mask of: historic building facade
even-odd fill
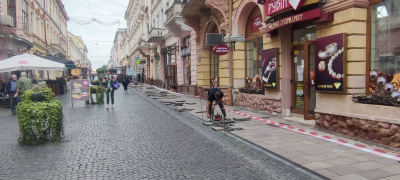
[[[119,28],[116,33],[115,36],[113,44],[113,46],[111,54],[111,58],[112,64],[111,68],[113,68],[117,70],[119,74],[126,70],[125,67],[128,66],[127,56],[126,49],[126,29]]]
[[[1,20],[0,31],[0,60],[9,58],[19,53],[26,52],[30,50],[33,46],[32,39],[33,39],[31,34],[33,30],[32,24],[28,22],[30,16],[27,16],[33,11],[29,6],[28,1],[6,0],[1,0],[0,12],[1,12],[0,16]]]
[[[185,23],[192,27],[196,34],[197,68],[197,82],[199,93],[213,86],[219,86],[228,96],[225,102],[266,111],[281,116],[301,116],[305,119],[316,120],[317,125],[325,129],[361,139],[368,140],[396,147],[400,147],[399,119],[397,115],[400,101],[399,84],[399,46],[398,16],[400,2],[393,0],[333,0],[323,1],[315,0],[293,1],[280,0],[260,1],[266,4],[258,4],[258,0],[226,0],[214,1],[188,0],[183,6],[182,15]],[[219,33],[225,37],[223,44],[234,46],[227,55],[216,56],[207,44],[207,33]],[[232,87],[232,94],[228,91]]]
[[[134,73],[136,74],[140,73],[142,78],[148,78],[150,71],[150,46],[147,42],[148,30],[148,24],[150,23],[149,16],[150,0],[143,1],[137,0],[130,0],[130,1],[125,14],[125,18],[127,23],[126,37],[125,46],[127,55],[127,60],[130,67],[134,69]]]
[[[86,45],[84,44],[81,36],[76,36],[70,32],[69,31],[67,35],[68,39],[68,51],[67,58],[72,61],[74,62],[77,67],[86,67],[90,68],[91,66],[91,64],[87,56],[88,51]]]
[[[61,1],[62,0],[32,0],[29,4],[30,9],[31,9],[29,21],[31,25],[32,30],[32,34],[34,46],[31,50],[31,53],[40,55],[47,54],[60,57],[62,58],[66,58],[68,49],[67,26],[68,16]]]

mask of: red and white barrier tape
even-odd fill
[[[398,161],[400,161],[400,154],[394,152],[390,152],[386,150],[375,148],[371,148],[361,144],[355,143],[350,142],[332,137],[307,130],[296,128],[295,127],[280,123],[257,117],[243,113],[227,109],[224,109],[230,112],[250,118],[256,120],[270,124],[275,125],[284,129],[311,136],[332,142],[343,145],[349,147],[357,149],[374,154],[384,157],[392,159]],[[200,96],[187,95],[179,93],[173,92],[153,86],[154,87],[162,91],[166,91],[170,93],[185,96],[198,98]]]

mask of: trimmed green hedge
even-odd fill
[[[47,88],[42,88],[39,92],[44,94],[45,98],[44,100],[39,102],[31,99],[32,95],[36,92],[33,90],[26,90],[22,96],[22,101],[18,104],[17,108],[19,125],[19,133],[20,131],[19,143],[25,145],[35,145],[44,143],[50,140],[52,142],[56,143],[60,142],[63,136],[63,112],[62,105],[61,101],[54,98],[54,94],[51,89]]]

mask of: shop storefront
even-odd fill
[[[321,128],[353,137],[396,147],[400,147],[400,120],[398,116],[400,101],[400,68],[399,19],[400,2],[395,0],[359,1],[354,0],[321,2],[317,0],[304,0],[299,2],[298,6],[293,6],[293,1],[282,1],[278,7],[276,1],[267,1],[264,6],[263,27],[259,29],[266,36],[262,37],[262,46],[258,46],[258,37],[248,38],[248,32],[240,34],[240,28],[237,32],[237,36],[245,35],[245,49],[246,69],[245,74],[249,79],[254,80],[254,76],[261,76],[265,92],[264,96],[255,94],[244,96],[240,92],[236,94],[236,104],[244,106],[256,106],[260,109],[275,113],[284,116],[302,116],[306,120],[316,120],[316,124]],[[248,18],[238,18],[238,25],[247,23],[239,21],[246,19],[249,23],[251,16],[251,12]],[[239,10],[245,10],[247,5],[239,5]],[[252,52],[256,49],[257,53]]]
[[[184,4],[182,11],[182,15],[184,23],[191,27],[193,30],[189,35],[194,38],[191,41],[191,55],[190,59],[192,68],[190,69],[191,73],[191,81],[197,83],[197,94],[203,98],[207,98],[207,91],[212,87],[218,87],[227,95],[223,98],[224,103],[228,103],[229,69],[228,55],[218,55],[214,53],[213,49],[217,44],[207,44],[207,34],[214,33],[226,38],[228,29],[228,18],[226,13],[228,9],[225,1],[197,0],[191,0]],[[220,40],[219,44],[224,44],[223,40]]]

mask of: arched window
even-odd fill
[[[251,27],[247,24],[246,31],[246,41],[245,45],[246,53],[246,76],[251,77],[262,74],[262,59],[261,52],[263,48],[263,34],[258,31],[256,32],[252,32]],[[249,22],[254,18],[258,16],[261,16],[261,12],[259,8],[255,7],[251,12],[248,18],[248,22]]]

